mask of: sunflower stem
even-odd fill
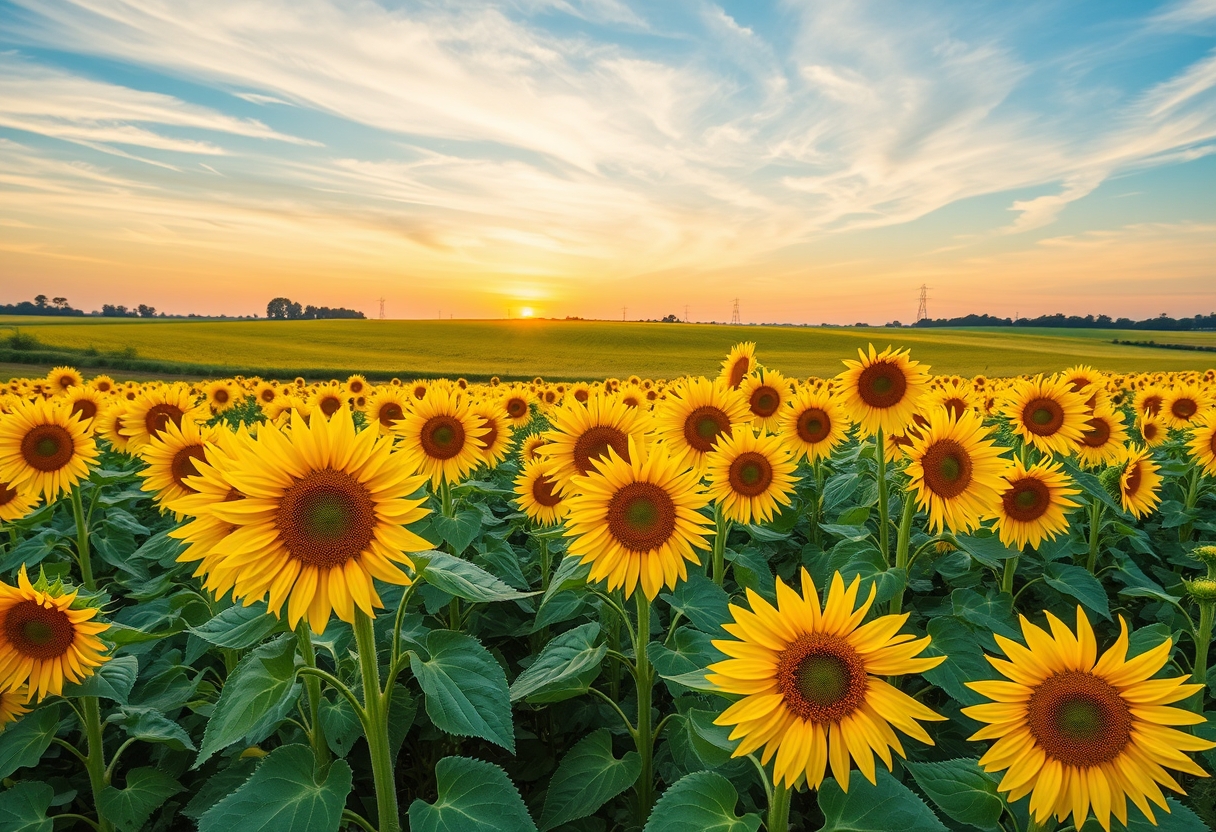
[[[81,570],[83,584],[88,591],[94,591],[96,587],[91,565],[88,525],[83,508],[79,484],[71,489],[71,501],[76,528],[77,555]]]
[[[386,698],[381,686],[372,620],[357,607],[355,613],[354,629],[362,677],[364,702],[363,726],[371,758],[377,805],[377,823],[379,832],[399,832],[400,824],[393,760],[389,746]]]
[[[712,552],[712,578],[715,584],[722,586],[725,578],[725,560],[724,556],[726,539],[729,533],[731,522],[723,513],[720,505],[715,502],[714,509],[715,533]]]
[[[310,739],[318,771],[327,772],[330,761],[329,749],[319,717],[322,698],[321,679],[313,674],[305,674],[303,678],[308,700]],[[311,638],[311,630],[306,620],[302,619],[295,628],[301,655],[305,665],[316,670],[317,666],[315,651]]]
[[[1214,614],[1216,614],[1216,603],[1210,602],[1200,602],[1200,617],[1195,637],[1195,655],[1193,664],[1192,677],[1192,682],[1205,686],[1195,695],[1194,708],[1198,714],[1203,714],[1207,680],[1208,657],[1213,633]]]
[[[817,459],[811,464],[814,476],[815,489],[810,502],[810,539],[816,546],[821,545],[822,533],[820,526],[823,498],[824,475],[821,460]]]
[[[1184,504],[1184,511],[1188,512],[1193,510],[1198,500],[1203,473],[1203,468],[1199,465],[1193,465]],[[1184,544],[1190,541],[1193,533],[1193,523],[1188,521],[1179,528],[1179,541]]]
[[[904,502],[897,539],[895,567],[906,570],[910,567],[909,556],[911,530],[915,511],[915,503],[911,494],[906,492],[903,498]],[[905,590],[902,585],[890,601],[890,614],[897,615],[902,612],[902,603]],[[906,573],[904,579],[904,587],[907,582]]]
[[[538,538],[541,576],[541,591],[544,592],[548,589],[551,577],[551,565],[550,554],[547,539],[543,537]]]
[[[1012,597],[1014,579],[1019,562],[1021,554],[1020,553],[1006,559],[1003,570],[1001,582],[1001,592],[1010,594]]]
[[[786,832],[789,828],[789,817],[792,792],[787,786],[777,783],[771,797],[766,824],[767,832]]]
[[[1103,504],[1096,498],[1091,501],[1090,512],[1089,547],[1087,565],[1087,569],[1093,574],[1096,568],[1100,539],[1100,532],[1103,510]]]
[[[439,489],[441,508],[441,514],[445,517],[449,518],[453,517],[453,508],[450,485],[444,476],[440,481]]]
[[[638,817],[638,825],[643,827],[654,802],[653,761],[652,708],[653,671],[649,662],[647,649],[650,635],[650,602],[639,588],[635,596],[637,608],[637,636],[635,643],[636,684],[638,705],[638,717],[635,737],[637,749],[641,758],[641,770],[636,786]]]
[[[100,832],[112,832],[113,827],[102,814],[100,797],[107,784],[103,732],[98,697],[82,697],[83,718],[88,750],[86,766],[90,781],[94,804],[98,817],[97,826]]]
[[[888,490],[886,475],[885,446],[885,438],[881,427],[876,434],[875,443],[877,459],[877,473],[879,524],[879,547],[885,564],[890,567],[889,544]]]

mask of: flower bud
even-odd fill
[[[1200,604],[1209,604],[1216,603],[1216,579],[1208,578],[1199,578],[1192,581],[1183,581],[1188,592],[1195,601]]]
[[[1098,479],[1103,488],[1113,499],[1117,501],[1121,499],[1121,479],[1124,469],[1122,465],[1117,465],[1105,469],[1098,475]]]

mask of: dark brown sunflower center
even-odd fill
[[[445,460],[450,459],[458,455],[464,447],[466,436],[464,427],[458,419],[446,414],[441,414],[429,418],[423,426],[420,435],[420,444],[425,454],[432,459]]]
[[[348,383],[348,390],[352,393],[357,395],[364,390],[364,384],[358,380],[353,380]]]
[[[60,388],[66,389],[77,384],[76,378],[70,375],[66,375],[59,377],[57,383]]]
[[[1022,421],[1026,429],[1037,436],[1052,436],[1063,426],[1065,415],[1063,409],[1059,403],[1052,399],[1046,398],[1038,398],[1027,403],[1023,409],[1022,416]]]
[[[427,387],[420,385],[415,387],[412,392],[415,399],[421,399],[425,398],[427,391]]]
[[[1184,420],[1189,420],[1195,415],[1198,410],[1198,405],[1193,399],[1185,398],[1180,398],[1172,402],[1170,407],[1172,415],[1176,418]]]
[[[93,401],[86,399],[81,399],[74,402],[70,411],[70,415],[78,416],[81,422],[93,419],[96,415],[98,411],[97,405]]]
[[[513,418],[520,418],[528,413],[528,404],[524,399],[517,397],[513,397],[508,399],[505,405],[506,412]]]
[[[499,435],[499,426],[496,418],[488,418],[484,417],[484,422],[483,427],[485,431],[481,437],[486,450],[494,449],[497,440]]]
[[[882,409],[893,407],[903,399],[907,388],[907,380],[901,369],[895,364],[885,361],[879,361],[865,368],[859,377],[858,392],[862,400],[871,407]]]
[[[218,403],[223,404],[229,402],[230,396],[227,390],[221,388],[214,391],[213,396],[214,400]]]
[[[728,378],[728,383],[731,388],[738,388],[749,371],[751,366],[749,357],[744,356],[737,359],[731,367]]]
[[[605,460],[609,457],[609,449],[614,450],[624,461],[629,461],[628,436],[617,428],[600,424],[590,428],[582,433],[575,442],[573,450],[574,464],[580,473],[585,475],[594,472],[592,461]]]
[[[781,402],[780,394],[775,388],[765,385],[755,389],[750,398],[750,409],[754,415],[764,418],[772,416],[777,410]]]
[[[733,491],[747,497],[754,497],[764,493],[773,482],[773,471],[769,460],[758,452],[746,452],[739,455],[731,464],[729,471],[729,482]]]
[[[1156,415],[1160,410],[1163,400],[1162,396],[1158,395],[1149,395],[1143,401],[1142,406],[1143,412],[1149,415]]]
[[[1131,740],[1132,719],[1128,705],[1115,688],[1102,678],[1084,671],[1063,671],[1047,678],[1034,689],[1027,703],[1027,725],[1038,744],[1048,756],[1066,765],[1088,767],[1110,762],[1119,756]]]
[[[196,494],[198,490],[186,483],[186,478],[198,475],[199,471],[194,463],[206,461],[204,446],[200,444],[183,447],[175,453],[170,467],[171,475],[175,483],[182,488]]]
[[[581,403],[585,403],[589,398],[589,391],[580,388],[580,389],[575,390],[573,394],[575,399]]]
[[[9,483],[0,482],[0,507],[6,505],[12,501],[17,497],[18,493],[16,489],[10,487]]]
[[[381,406],[378,413],[378,418],[381,425],[387,428],[391,428],[395,422],[404,418],[404,414],[400,405],[395,402],[388,402]]]
[[[1093,448],[1101,448],[1109,442],[1112,432],[1109,422],[1104,418],[1099,417],[1088,420],[1087,429],[1083,432],[1082,441],[1086,446]]]
[[[610,534],[625,548],[633,552],[649,552],[659,548],[672,536],[676,527],[676,507],[669,493],[660,486],[649,482],[632,482],[619,489],[608,504],[607,523]]]
[[[1068,382],[1073,392],[1079,393],[1090,384],[1089,379],[1083,376],[1078,376],[1071,378]]]
[[[936,494],[944,498],[951,498],[963,493],[971,481],[972,464],[970,455],[960,443],[951,439],[942,439],[929,446],[922,459],[925,484]]]
[[[21,455],[26,464],[40,472],[58,471],[70,462],[74,453],[74,445],[70,432],[58,425],[38,425],[25,434],[21,443]]]
[[[65,612],[53,607],[49,609],[32,600],[23,600],[11,607],[5,618],[4,629],[8,641],[21,656],[42,660],[56,658],[66,653],[74,642],[75,628]]]
[[[158,404],[149,408],[144,418],[145,428],[150,437],[155,437],[165,430],[170,422],[180,428],[185,413],[178,407],[171,404]]]
[[[534,500],[542,506],[550,508],[558,505],[562,501],[556,490],[556,483],[547,476],[541,473],[533,482],[532,487],[532,495]]]
[[[276,523],[280,539],[290,555],[308,565],[323,569],[341,566],[364,551],[372,539],[376,520],[374,503],[367,489],[347,473],[330,468],[311,472],[288,488],[281,499]]]
[[[831,420],[826,412],[818,408],[809,408],[800,414],[796,423],[796,428],[799,438],[806,443],[813,444],[821,442],[827,438],[831,431]]]
[[[276,391],[272,388],[266,388],[261,392],[260,397],[263,402],[270,403],[274,401],[276,397]]]
[[[1051,495],[1048,486],[1038,478],[1028,477],[1011,482],[1002,496],[1003,507],[1006,515],[1015,521],[1031,522],[1043,516],[1050,505]]]
[[[957,420],[967,411],[967,403],[961,399],[956,397],[952,397],[945,400],[943,404],[953,419]]]
[[[1150,442],[1156,438],[1158,434],[1158,427],[1156,423],[1152,422],[1149,422],[1142,425],[1142,434],[1145,440]]]
[[[692,448],[703,453],[712,450],[720,436],[732,436],[729,416],[719,408],[709,405],[695,408],[686,418],[684,424],[685,439]]]
[[[342,405],[342,401],[337,395],[327,395],[320,399],[318,406],[325,416],[332,416]]]
[[[98,381],[94,383],[96,388],[99,392],[109,392],[112,388],[111,384],[107,381]]]
[[[1125,478],[1123,488],[1124,493],[1130,497],[1136,495],[1139,489],[1142,479],[1141,463],[1137,460],[1130,469],[1125,470]]]
[[[789,645],[780,655],[776,672],[777,686],[787,708],[799,718],[819,723],[837,722],[850,714],[864,703],[868,686],[864,664],[856,651],[844,638],[819,633],[803,635]]]

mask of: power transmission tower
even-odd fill
[[[385,317],[385,303],[386,299],[382,296],[379,300],[379,319],[384,321]]]
[[[689,305],[685,305],[684,310],[685,308],[685,312],[684,321],[687,323],[689,319]]]
[[[928,319],[927,305],[928,297],[928,289],[927,285],[923,284],[920,288],[918,307],[916,318],[917,322]]]
[[[622,322],[626,321],[626,319],[627,307],[622,307]]]
[[[741,325],[741,318],[739,306],[739,300],[737,297],[733,302],[733,307],[731,321],[731,325]]]

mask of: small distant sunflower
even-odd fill
[[[1216,475],[1216,409],[1198,419],[1187,445],[1188,450],[1194,463],[1200,466],[1206,474]]]
[[[907,473],[916,492],[919,509],[928,511],[930,528],[936,533],[948,526],[952,532],[968,532],[977,527],[995,501],[1002,484],[1001,476],[1008,464],[1000,455],[1007,450],[988,438],[991,431],[985,427],[982,418],[972,411],[965,411],[957,420],[942,406],[930,412],[927,426],[915,437],[907,450],[909,461]]]
[[[837,376],[837,389],[839,400],[852,420],[858,424],[863,437],[874,435],[881,429],[886,435],[903,432],[911,421],[928,386],[929,377],[927,368],[910,359],[908,350],[898,351],[891,347],[878,354],[871,343],[868,354],[859,349],[859,361],[845,359],[846,370]]]
[[[1140,390],[1134,395],[1133,406],[1137,414],[1153,417],[1161,415],[1161,409],[1165,399],[1166,389],[1156,385],[1151,385]]]
[[[415,400],[423,400],[427,395],[431,385],[425,380],[415,380],[409,387],[410,396]]]
[[[0,689],[13,689],[28,684],[31,698],[38,701],[49,695],[61,695],[64,681],[76,683],[93,674],[95,669],[109,660],[105,646],[96,636],[108,629],[107,624],[92,620],[100,612],[97,608],[85,605],[73,609],[78,592],[65,593],[61,585],[47,587],[41,579],[37,588],[30,584],[24,564],[19,573],[17,587],[0,582]]]
[[[388,433],[392,431],[397,422],[403,420],[412,402],[407,390],[399,386],[389,386],[378,387],[371,395],[368,401],[367,412],[369,421],[377,425],[377,429],[382,433]]]
[[[796,391],[782,412],[779,433],[797,459],[805,458],[812,463],[830,456],[833,450],[845,441],[851,423],[846,412],[827,389],[804,386]]]
[[[796,465],[780,436],[762,433],[758,435],[749,428],[736,431],[730,436],[721,438],[714,450],[707,455],[706,471],[709,481],[708,493],[711,499],[720,506],[724,516],[736,523],[768,522],[780,505],[789,506],[794,492],[794,472]]]
[[[1177,385],[1166,395],[1162,405],[1161,413],[1169,426],[1178,429],[1186,429],[1212,406],[1212,399],[1198,384],[1191,383]]]
[[[63,393],[74,387],[83,387],[83,378],[79,371],[71,367],[61,366],[53,369],[48,373],[46,381],[54,393]]]
[[[1009,393],[1004,411],[1015,433],[1043,453],[1069,455],[1083,436],[1087,414],[1084,397],[1074,392],[1066,380],[1058,376],[1047,378],[1040,374],[1031,379],[1017,382]]]
[[[979,398],[971,387],[966,383],[960,380],[948,380],[943,383],[930,389],[922,400],[920,406],[922,410],[927,411],[939,406],[945,408],[953,418],[958,418],[965,412],[969,410],[978,410],[980,406]]]
[[[29,489],[41,495],[50,503],[88,476],[89,467],[97,461],[98,453],[95,442],[79,419],[69,415],[67,409],[49,400],[37,399],[21,403],[0,420],[0,480],[19,489]]]
[[[648,409],[651,401],[647,396],[645,391],[639,385],[633,384],[627,384],[621,386],[616,394],[619,400],[628,407],[635,408]]]
[[[123,432],[124,423],[129,407],[129,403],[123,399],[115,398],[94,420],[95,433],[107,441],[114,450],[120,453],[128,453],[130,440]]]
[[[1089,467],[1100,467],[1108,464],[1117,458],[1128,437],[1122,412],[1116,410],[1109,405],[1102,405],[1092,411],[1086,421],[1081,439],[1076,443],[1076,451],[1081,463]]]
[[[180,428],[171,423],[161,432],[142,448],[140,455],[147,466],[139,473],[143,479],[142,490],[154,494],[156,502],[161,507],[196,491],[189,481],[199,473],[195,463],[206,461],[206,447],[219,442],[226,429],[222,427],[210,427],[191,421],[184,421]]]
[[[1109,831],[1111,814],[1126,826],[1128,798],[1155,824],[1150,801],[1169,812],[1159,785],[1183,792],[1165,767],[1201,777],[1208,775],[1184,754],[1216,748],[1216,744],[1168,726],[1202,724],[1204,716],[1168,706],[1196,693],[1203,685],[1186,684],[1187,677],[1152,679],[1168,660],[1173,646],[1170,639],[1129,660],[1127,622],[1120,616],[1121,633],[1116,643],[1099,658],[1096,639],[1084,611],[1078,606],[1076,634],[1048,611],[1049,633],[1021,616],[1021,627],[1026,646],[996,633],[993,637],[1008,659],[987,658],[990,664],[1009,680],[968,682],[967,686],[994,702],[963,708],[963,714],[987,725],[969,739],[996,741],[979,761],[986,772],[1006,771],[998,787],[1013,803],[1030,794],[1029,810],[1040,825],[1054,815],[1061,822],[1071,815],[1074,828],[1082,828],[1091,810],[1102,827]]]
[[[327,385],[320,386],[309,398],[308,403],[311,411],[319,411],[328,418],[340,410],[347,409],[347,397],[344,391],[335,385]]]
[[[366,378],[360,374],[354,374],[349,376],[344,386],[347,395],[351,397],[365,396],[369,393],[370,386]]]
[[[525,462],[519,475],[515,480],[516,503],[532,521],[544,526],[553,526],[559,524],[569,508],[557,488],[557,483],[545,473],[545,465],[539,460]]]
[[[643,413],[627,407],[610,394],[598,394],[583,404],[568,401],[548,414],[552,429],[544,433],[547,443],[537,449],[537,453],[546,460],[552,477],[564,492],[575,477],[594,473],[593,462],[607,458],[610,449],[627,462],[630,458],[630,439],[641,439],[647,426]]]
[[[782,409],[791,396],[789,381],[778,371],[759,368],[745,377],[739,387],[747,402],[753,425],[767,433],[776,433],[779,427]]]
[[[930,639],[899,633],[909,614],[880,616],[862,625],[876,594],[872,584],[868,598],[858,607],[859,577],[846,588],[839,572],[835,573],[823,608],[808,571],[801,569],[802,596],[777,577],[775,608],[751,589],[745,590],[752,610],[730,604],[733,621],[722,626],[735,640],[714,640],[714,646],[731,658],[709,666],[706,679],[723,692],[744,695],[715,719],[715,724],[734,726],[729,739],[740,741],[731,756],[747,756],[763,746],[762,765],[775,758],[773,780],[793,789],[803,780],[817,790],[829,769],[843,791],[848,792],[852,760],[869,783],[876,783],[874,754],[890,769],[893,764],[892,749],[902,758],[904,751],[892,728],[931,746],[934,742],[919,722],[946,719],[886,682],[883,677],[924,672],[944,662],[946,657],[915,658],[930,645]]]
[[[585,404],[590,398],[592,394],[591,387],[586,383],[580,382],[573,384],[567,393],[567,397],[581,404]]]
[[[395,433],[404,440],[403,449],[413,469],[428,477],[436,488],[444,479],[450,484],[459,482],[482,463],[483,437],[486,432],[483,419],[472,412],[467,398],[462,394],[438,386],[431,388],[424,399],[416,400],[404,419],[397,422],[394,428]]]
[[[1160,502],[1160,490],[1162,479],[1159,466],[1153,459],[1149,451],[1133,446],[1126,446],[1113,466],[1121,472],[1118,479],[1121,503],[1124,509],[1138,518],[1148,515]]]
[[[31,711],[28,707],[29,701],[29,691],[27,686],[11,690],[0,690],[0,733],[5,729],[6,725],[19,719]]]
[[[529,462],[542,459],[538,449],[550,441],[542,434],[538,433],[526,435],[520,444],[519,454],[522,462]]]
[[[188,386],[180,383],[168,386],[149,388],[135,398],[130,404],[122,418],[121,432],[127,438],[130,450],[138,451],[170,423],[179,427],[186,419],[204,421],[208,418],[208,409],[205,404],[197,403]]]
[[[204,391],[208,405],[213,413],[221,414],[237,406],[245,396],[244,392],[231,380],[222,379],[211,382],[205,386]]]
[[[31,512],[37,504],[40,492],[28,486],[17,487],[0,480],[0,521],[12,521],[21,519]]]
[[[95,429],[94,420],[98,414],[108,406],[110,398],[91,387],[80,386],[71,388],[64,394],[61,401],[63,406],[67,408],[70,414],[77,416],[80,420],[92,433]]]
[[[721,366],[719,379],[728,389],[738,389],[746,376],[755,370],[756,366],[755,349],[757,345],[753,342],[740,342],[733,346]]]
[[[609,592],[623,586],[625,598],[630,598],[640,582],[645,597],[652,601],[664,586],[674,590],[679,580],[687,579],[686,562],[700,564],[696,549],[709,549],[708,537],[712,521],[699,512],[709,503],[708,495],[699,487],[698,476],[673,459],[667,447],[658,443],[648,446],[630,437],[625,458],[610,446],[607,458],[598,459],[591,474],[575,478],[568,504],[566,536],[570,538],[567,552],[591,564],[590,582],[606,581]]]
[[[115,392],[116,386],[113,378],[104,374],[93,377],[89,382],[87,386],[104,395],[109,395]]]
[[[1037,550],[1044,539],[1053,540],[1058,534],[1067,532],[1068,524],[1066,512],[1079,505],[1070,498],[1079,494],[1079,489],[1075,488],[1059,463],[1046,458],[1027,468],[1020,459],[1015,458],[1012,467],[1003,474],[1004,481],[994,504],[995,528],[1003,545],[1020,550],[1028,544]]]
[[[694,469],[702,470],[708,453],[712,451],[721,437],[729,437],[737,426],[741,428],[749,424],[751,419],[746,400],[741,392],[730,388],[720,380],[712,382],[702,377],[687,379],[676,386],[672,395],[657,405],[654,411],[653,427],[657,438],[669,447],[673,455],[682,459]]]
[[[1163,420],[1158,416],[1141,415],[1138,420],[1137,426],[1146,447],[1151,448],[1159,446],[1168,439],[1168,429]]]
[[[276,384],[269,381],[260,381],[255,385],[253,395],[259,406],[263,408],[273,403],[280,394]]]
[[[501,399],[502,409],[511,427],[520,427],[528,423],[531,419],[531,405],[535,397],[527,389],[511,389]]]
[[[511,446],[511,429],[499,402],[496,398],[483,400],[474,404],[471,409],[473,413],[482,419],[483,433],[480,438],[484,446],[481,450],[482,459],[491,468],[496,467],[507,455]]]

